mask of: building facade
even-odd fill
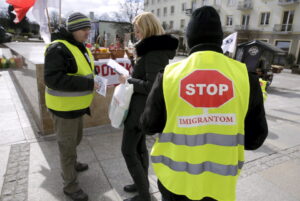
[[[159,18],[165,28],[168,30],[178,31],[184,33],[192,11],[202,6],[207,5],[213,6],[219,13],[222,21],[223,29],[225,35],[235,32],[238,32],[238,43],[244,42],[255,39],[265,41],[278,47],[284,50],[289,54],[292,54],[295,59],[294,63],[300,64],[300,21],[296,19],[300,19],[300,0],[145,0],[145,11],[152,12]]]

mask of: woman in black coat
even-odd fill
[[[178,44],[178,40],[172,36],[165,34],[161,25],[157,18],[152,13],[146,12],[136,16],[133,22],[134,25],[135,35],[139,42],[135,45],[136,55],[137,56],[133,70],[132,77],[128,78],[124,76],[120,76],[119,79],[122,84],[128,81],[128,83],[133,84],[134,92],[131,99],[128,115],[124,123],[123,139],[122,144],[122,153],[126,162],[127,167],[135,184],[128,185],[123,188],[127,192],[133,192],[138,191],[138,195],[123,201],[150,201],[148,174],[149,159],[147,150],[145,133],[142,133],[139,123],[140,117],[144,110],[147,97],[152,87],[154,81],[158,72],[164,69],[169,62],[169,60],[174,58]]]

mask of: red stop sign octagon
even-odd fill
[[[188,103],[195,107],[206,108],[217,108],[224,104],[234,97],[233,82],[217,70],[195,70],[190,74],[183,78],[180,83],[180,97]]]

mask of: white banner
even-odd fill
[[[224,40],[223,38],[222,50],[223,48],[223,53],[229,52],[230,53],[234,53],[236,48],[237,36],[237,32],[235,32],[233,33],[225,38]]]
[[[46,15],[47,0],[37,0],[33,7],[32,12],[35,19],[38,24],[39,24],[40,28],[40,34],[46,44],[51,42],[50,39],[51,36],[50,35],[48,24],[48,21]]]

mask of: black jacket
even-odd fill
[[[74,57],[64,44],[60,43],[56,43],[49,46],[46,51],[45,57],[45,61],[44,78],[46,86],[50,88],[55,90],[66,91],[80,91],[93,90],[94,86],[94,80],[85,77],[77,76],[69,76],[68,73],[77,73],[77,65]],[[73,37],[71,33],[67,32],[64,28],[60,28],[57,32],[52,35],[52,40],[56,40],[58,39],[65,40],[79,48],[87,60],[91,67],[90,61],[87,57],[87,51],[84,44],[76,41]],[[85,113],[90,114],[89,108],[85,108],[85,109],[67,112],[56,111],[49,109],[53,113],[58,116],[64,118],[76,118],[81,116],[85,114]]]
[[[249,106],[247,114],[245,120],[245,150],[253,150],[259,148],[263,143],[266,138],[268,133],[268,129],[263,102],[262,92],[259,83],[258,78],[255,74],[249,73],[250,91],[250,95]],[[150,93],[146,105],[145,110],[141,118],[141,125],[143,131],[149,134],[161,133],[165,127],[166,119],[166,109],[162,86],[163,78],[163,72],[160,72],[157,76],[156,80]],[[211,51],[222,52],[222,48],[212,45],[199,45],[191,49],[191,53],[198,51],[211,50]]]
[[[145,105],[147,97],[152,87],[154,81],[158,72],[164,68],[169,63],[169,59],[171,59],[175,56],[176,50],[178,46],[178,40],[170,35],[161,35],[159,36],[152,36],[144,39],[137,43],[135,47],[137,58],[133,69],[132,78],[128,79],[128,82],[134,85],[134,92],[131,99],[128,115],[125,121],[125,127],[133,128],[139,126],[139,120],[140,116],[144,110]]]

